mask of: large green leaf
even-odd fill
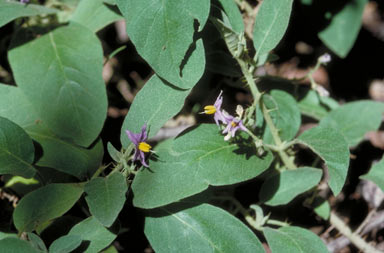
[[[289,21],[292,7],[293,0],[264,0],[261,4],[260,8],[257,14],[254,26],[253,37],[253,43],[256,50],[256,59],[268,53],[275,48],[282,38],[288,26]]]
[[[273,157],[269,152],[262,157],[255,156],[256,150],[252,147],[225,142],[216,125],[210,124],[205,124],[197,127],[181,135],[173,141],[172,146],[166,145],[164,149],[157,150],[158,159],[149,161],[150,169],[141,170],[136,176],[132,185],[134,196],[133,202],[135,206],[145,208],[152,208],[168,204],[203,191],[210,185],[218,186],[238,183],[255,177],[267,169],[272,161]]]
[[[89,245],[81,252],[85,253],[89,253],[98,252],[106,247],[118,236],[110,231],[97,221],[97,219],[91,216],[74,226],[67,235],[76,235],[80,236],[83,241],[89,241]]]
[[[144,0],[140,1],[132,0],[116,0],[118,6],[126,20],[127,26],[127,33],[141,56],[148,62],[158,75],[175,85],[184,88],[191,88],[200,78],[204,70],[205,62],[204,49],[200,40],[194,43],[193,39],[196,29],[195,24],[198,24],[198,31],[203,28],[209,15],[210,5],[210,0]],[[187,61],[186,66],[182,65]]]
[[[31,164],[34,160],[35,151],[33,145],[32,140],[22,128],[6,118],[0,117],[0,174],[8,174],[17,175],[29,178],[34,176],[36,170]]]
[[[89,146],[99,134],[106,118],[107,103],[105,86],[102,77],[103,55],[100,43],[95,34],[87,28],[79,24],[73,24],[61,27],[30,41],[26,41],[28,32],[20,32],[13,40],[8,56],[17,85],[38,115],[38,120],[59,138],[84,146]]]
[[[302,167],[295,170],[286,170],[267,178],[263,184],[259,193],[260,200],[271,206],[281,205],[289,203],[293,198],[317,185],[321,179],[322,175],[322,170],[314,168],[308,167]]]
[[[36,249],[28,242],[24,240],[22,240],[18,238],[6,238],[1,240],[0,241],[0,248],[2,253],[19,253],[23,252],[34,253],[41,253],[43,252]]]
[[[12,86],[4,85],[0,85],[0,116],[10,119],[19,125],[35,140],[41,145],[43,153],[36,164],[40,166],[50,167],[55,169],[75,176],[81,178],[91,175],[98,167],[101,162],[103,155],[103,146],[100,140],[90,149],[83,148],[64,140],[52,133],[40,119],[41,118],[36,112],[20,88]]]
[[[342,133],[347,141],[350,147],[356,146],[363,138],[365,134],[369,131],[374,131],[378,129],[381,123],[382,119],[382,115],[384,111],[384,103],[371,101],[358,101],[345,104],[333,110],[325,117],[321,120],[320,125],[324,127],[331,127],[336,129]]]
[[[69,253],[76,249],[81,244],[82,240],[80,235],[66,235],[59,238],[52,243],[49,248],[49,253]]]
[[[22,17],[33,16],[45,14],[52,14],[58,12],[58,10],[50,8],[45,7],[40,5],[32,4],[28,4],[28,5],[18,2],[20,1],[4,0],[0,0],[0,27],[17,18]]]
[[[71,18],[71,20],[79,23],[87,27],[92,31],[96,32],[111,23],[124,18],[120,14],[119,16],[117,7],[105,4],[103,0],[82,0],[77,7],[76,10]]]
[[[283,91],[279,90],[272,90],[270,93],[272,97],[266,96],[262,97],[266,107],[270,110],[270,114],[276,126],[279,130],[279,135],[282,140],[290,140],[295,136],[299,129],[301,124],[301,116],[299,108],[294,98],[289,94]],[[266,143],[270,144],[274,143],[272,135],[268,127],[264,130],[263,139]]]
[[[345,2],[345,5],[343,9],[335,14],[333,16],[329,25],[323,30],[318,34],[319,38],[323,41],[324,44],[340,57],[344,58],[350,51],[354,44],[360,29],[362,21],[362,16],[364,9],[367,0],[351,0]]]
[[[125,195],[128,189],[126,178],[120,173],[114,173],[104,178],[99,177],[93,179],[85,185],[84,191],[87,195],[86,198],[91,214],[97,219],[105,226],[107,227],[111,226],[117,217],[123,207],[126,200],[126,196]]]
[[[83,192],[82,186],[75,184],[49,184],[32,192],[31,192],[23,197],[18,204],[13,214],[13,218],[15,226],[19,231],[24,231],[29,232],[34,230],[38,226],[52,219],[59,217],[69,210],[78,200]]]
[[[360,176],[360,178],[370,180],[374,182],[377,186],[379,186],[382,191],[384,191],[384,159],[381,159],[379,162],[373,165],[368,173],[364,175]]]
[[[336,195],[339,194],[345,182],[348,170],[349,164],[349,150],[348,145],[341,133],[336,130],[332,128],[322,127],[318,127],[312,128],[306,131],[298,137],[298,141],[303,144],[309,147],[309,148],[323,159],[328,168],[330,178],[328,183],[335,196]]]
[[[170,207],[166,207],[153,210],[149,214],[145,219],[145,224],[144,231],[154,250],[159,253],[178,252],[189,253],[202,252],[239,252],[252,252],[254,253],[265,252],[261,243],[252,231],[241,222],[233,216],[221,209],[207,204],[203,204],[182,210]],[[180,203],[177,207],[181,206]]]
[[[286,253],[309,253],[307,252],[316,253],[328,253],[327,248],[320,238],[310,231],[299,227],[289,226],[287,227],[282,227],[278,229],[266,228],[263,231],[266,238],[269,246],[272,252],[275,253],[283,252]]]
[[[149,137],[154,136],[157,132],[164,124],[166,121],[180,111],[184,104],[184,101],[190,91],[188,90],[180,90],[171,86],[166,83],[155,74],[144,86],[136,96],[123,123],[121,133],[121,142],[123,147],[127,147],[130,142],[126,134],[125,130],[129,130],[136,133],[140,132],[143,125],[147,123],[147,129],[149,129]]]

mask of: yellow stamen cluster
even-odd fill
[[[235,127],[239,124],[234,121],[232,121],[231,124],[232,127]]]
[[[214,114],[216,111],[216,107],[212,105],[208,105],[204,107],[204,113],[207,114]]]
[[[140,142],[138,146],[138,149],[142,151],[147,153],[150,152],[151,147],[152,148],[148,143],[144,142]]]

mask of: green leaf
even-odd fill
[[[100,42],[94,33],[82,25],[76,23],[58,28],[26,43],[28,32],[19,32],[13,40],[8,56],[17,85],[38,115],[39,122],[52,131],[56,136],[82,146],[89,146],[99,134],[106,118],[107,102],[105,86],[102,76],[103,56]]]
[[[374,164],[371,168],[369,172],[366,174],[359,177],[362,179],[370,180],[373,182],[383,191],[384,191],[384,159],[382,158],[379,162]]]
[[[256,252],[265,252],[261,243],[252,231],[240,221],[233,216],[221,209],[207,204],[204,204],[180,210],[180,203],[176,208],[166,207],[153,210],[149,214],[145,219],[145,224],[144,231],[154,250],[159,253],[178,252],[188,252],[192,253],[197,252]]]
[[[116,238],[116,234],[115,234],[110,231],[97,221],[97,219],[91,216],[74,226],[70,231],[68,235],[77,235],[81,237],[82,241],[89,241],[90,243],[85,250],[80,252],[89,253],[98,252],[106,247]]]
[[[291,140],[295,136],[299,129],[301,124],[301,114],[295,99],[289,94],[283,91],[277,90],[272,90],[269,94],[273,97],[265,96],[264,95],[263,100],[266,106],[270,110],[270,114],[276,126],[279,131],[280,138],[287,141]],[[270,144],[274,143],[272,135],[268,127],[264,130],[263,139],[266,143]]]
[[[324,127],[331,127],[336,129],[342,133],[347,141],[350,148],[351,147],[356,146],[364,137],[365,134],[370,131],[374,131],[378,129],[381,123],[382,117],[384,110],[384,103],[377,102],[371,101],[358,101],[345,104],[333,110],[325,117],[321,120],[320,125]],[[355,116],[358,115],[358,118]]]
[[[321,179],[322,175],[322,170],[314,168],[308,167],[302,167],[295,170],[286,170],[268,177],[264,182],[259,193],[260,200],[271,206],[282,205],[289,203],[293,199],[298,195],[310,189],[318,184]]]
[[[339,106],[337,102],[333,99],[329,97],[320,97],[318,93],[316,91],[312,90],[307,90],[305,95],[298,100],[298,105],[302,114],[311,117],[315,119],[320,120],[326,116],[329,112],[330,110],[335,109]]]
[[[108,153],[115,162],[119,162],[121,157],[121,153],[112,145],[113,144],[109,142],[108,141],[107,146]]]
[[[18,175],[29,178],[34,176],[36,172],[35,168],[31,165],[34,160],[35,150],[31,139],[23,129],[19,126],[6,118],[0,117],[0,174],[7,174]]]
[[[84,190],[87,195],[86,198],[87,203],[90,209],[91,214],[102,224],[107,227],[110,227],[113,223],[122,209],[126,199],[125,195],[128,189],[126,178],[120,173],[114,173],[104,178],[99,177],[93,179],[86,184]]]
[[[119,8],[126,20],[127,26],[127,33],[141,56],[147,61],[157,74],[171,83],[182,88],[191,88],[200,78],[204,70],[205,62],[204,49],[201,40],[194,42],[193,38],[195,33],[195,21],[198,25],[199,32],[203,28],[208,18],[210,7],[210,0],[165,0],[161,1],[155,0],[145,0],[141,1],[131,0],[116,0],[117,4]],[[186,60],[187,64],[183,66]]]
[[[147,123],[147,129],[149,129],[149,137],[154,136],[160,128],[164,125],[167,120],[179,112],[183,106],[186,98],[190,91],[188,90],[179,90],[169,85],[156,75],[154,75],[144,86],[136,96],[123,123],[121,133],[121,140],[122,146],[126,148],[131,143],[124,130],[129,130],[136,133],[140,132],[143,125]]]
[[[267,240],[269,246],[272,252],[297,253],[305,253],[309,252],[314,253],[328,253],[327,248],[320,238],[310,231],[299,227],[290,226],[286,227],[282,227],[278,229],[274,229],[266,227],[263,232]]]
[[[104,3],[106,1],[100,0],[81,0],[76,10],[70,20],[81,24],[87,27],[94,32],[96,32],[100,30],[104,27],[115,21],[119,20],[124,18],[118,14],[118,10],[116,6],[112,6]]]
[[[256,54],[255,59],[270,52],[271,50],[275,48],[282,38],[288,26],[289,21],[292,7],[293,0],[264,0],[261,4],[260,8],[257,14],[254,26],[253,37],[253,43],[256,50]]]
[[[56,137],[36,134],[30,135],[41,144],[43,148],[44,153],[36,165],[54,168],[59,171],[75,176],[81,179],[92,176],[93,174],[98,168],[102,161],[104,151],[102,141],[98,140],[90,149],[85,149],[71,144],[61,140]]]
[[[79,247],[82,241],[81,236],[79,235],[66,235],[59,238],[52,243],[49,248],[49,253],[69,253],[76,249],[78,247]]]
[[[329,25],[325,29],[318,33],[318,35],[322,42],[336,54],[342,58],[346,57],[353,46],[360,30],[364,8],[368,0],[351,0],[346,2],[344,8],[332,17]]]
[[[37,235],[31,232],[27,232],[27,234],[29,241],[33,247],[40,251],[47,252],[49,252],[48,251],[45,245],[43,240]]]
[[[306,131],[298,137],[298,141],[303,144],[307,146],[314,152],[321,157],[324,161],[328,168],[330,178],[328,183],[332,191],[335,196],[340,192],[345,182],[348,170],[349,164],[349,150],[348,145],[343,136],[336,130],[332,128],[322,127],[318,127],[312,128]]]
[[[220,3],[226,15],[226,17],[225,18],[229,21],[224,20],[225,25],[226,24],[230,24],[230,26],[233,30],[234,31],[238,33],[244,32],[244,24],[242,16],[234,0],[219,0]]]
[[[42,252],[36,249],[28,242],[27,241],[16,238],[9,238],[10,237],[0,240],[0,249],[2,249],[2,252],[5,253],[19,253],[23,252],[34,253],[40,253]]]
[[[20,231],[31,232],[38,226],[49,220],[59,217],[69,210],[78,200],[83,192],[83,190],[79,185],[73,184],[49,184],[45,186],[25,195],[20,201],[15,209],[13,216],[15,227]]]
[[[312,205],[316,214],[322,218],[322,219],[327,220],[329,219],[331,210],[330,206],[327,200],[320,197],[316,197]]]
[[[133,182],[132,187],[134,194],[133,202],[136,207],[147,208],[152,208],[168,204],[198,193],[208,188],[209,185],[219,186],[233,184],[251,179],[255,177],[267,169],[272,161],[273,157],[271,153],[267,153],[262,158],[255,155],[256,151],[253,146],[248,146],[225,142],[216,125],[210,124],[204,124],[183,133],[173,141],[172,147],[156,150],[158,159],[149,161],[150,169],[141,170],[136,176]]]
[[[39,118],[41,118],[36,112],[20,88],[7,85],[0,85],[0,115],[13,121],[19,125],[35,140],[40,144],[43,150],[42,157],[37,161],[36,165],[54,168],[58,170],[75,176],[79,178],[83,178],[92,174],[98,167],[101,162],[103,155],[103,146],[100,140],[90,149],[85,149],[64,140],[52,133]]]
[[[2,232],[0,230],[0,240],[4,239],[5,238],[18,238],[17,234],[12,233],[8,233]]]
[[[4,0],[0,0],[0,27],[15,19],[22,17],[34,16],[38,15],[47,14],[53,14],[58,12],[58,10],[50,8],[45,7],[40,5],[32,4],[25,4],[21,3],[18,1]]]

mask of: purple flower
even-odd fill
[[[29,2],[29,0],[20,0],[20,2],[25,4]]]
[[[225,112],[223,112],[223,116],[225,120],[226,127],[223,131],[222,133],[224,134],[227,133],[227,134],[224,139],[226,141],[235,136],[236,132],[240,129],[240,130],[247,131],[247,130],[243,123],[241,119],[237,117],[234,117]]]
[[[223,91],[221,91],[216,100],[214,104],[215,105],[208,105],[204,107],[204,112],[202,113],[209,114],[214,114],[214,119],[217,125],[219,126],[219,121],[225,123],[225,120],[223,115],[221,111],[221,106],[223,101],[222,92]]]
[[[135,146],[135,151],[134,155],[133,160],[140,160],[140,161],[145,167],[149,167],[145,160],[145,153],[146,153],[150,152],[152,147],[147,143],[146,144],[147,136],[147,127],[145,123],[142,128],[140,133],[132,133],[131,131],[127,130],[126,129],[126,134],[127,134],[129,138]]]

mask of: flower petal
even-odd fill
[[[128,137],[131,141],[131,142],[135,144],[136,147],[139,144],[140,140],[140,134],[136,134],[128,130],[126,130],[126,133]]]

